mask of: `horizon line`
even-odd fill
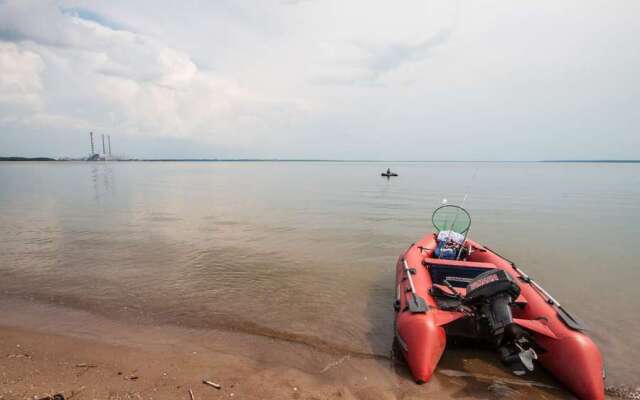
[[[162,158],[125,158],[108,160],[119,162],[129,161],[152,162],[257,162],[371,162],[380,163],[384,162],[417,163],[436,163],[440,162],[453,163],[562,163],[640,163],[640,159],[610,159],[606,158],[592,159],[553,159],[531,160],[457,160],[453,159],[447,160],[426,160],[360,159],[288,158],[168,158],[164,157]],[[0,161],[86,161],[86,158],[57,157],[59,158],[47,157],[0,156]]]

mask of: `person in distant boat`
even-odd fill
[[[386,172],[382,172],[381,175],[388,178],[398,176],[396,173],[391,172],[391,169],[389,168],[387,168]]]

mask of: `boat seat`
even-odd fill
[[[478,268],[493,269],[497,268],[493,263],[465,261],[453,260],[440,259],[427,257],[422,262],[423,265],[444,265],[456,267],[474,267]]]
[[[429,270],[433,284],[444,284],[444,280],[446,280],[455,287],[461,288],[465,288],[471,280],[480,274],[489,270],[496,268],[494,264],[488,263],[471,262],[461,261],[427,258],[423,260],[423,265]]]

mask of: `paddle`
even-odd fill
[[[513,261],[508,259],[486,246],[483,247],[510,263],[512,267],[520,276],[519,278],[524,282],[529,284],[544,297],[546,297],[546,302],[553,307],[560,319],[570,328],[577,331],[582,331],[589,330],[583,324],[578,321],[565,310],[558,301],[554,298],[543,288],[523,271],[518,268]]]
[[[585,326],[583,325],[567,312],[556,299],[552,297],[549,293],[530,277],[516,266],[513,262],[509,261],[516,272],[520,275],[520,279],[529,284],[542,295],[547,298],[546,302],[554,308],[558,316],[567,326],[576,331],[582,331],[586,330]]]
[[[416,294],[415,287],[411,276],[412,272],[407,263],[405,259],[403,259],[404,269],[405,272],[410,285],[411,299],[408,303],[409,311],[412,313],[426,313],[427,309],[427,305],[424,299]]]

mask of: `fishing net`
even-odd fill
[[[432,222],[437,231],[453,231],[464,235],[469,229],[471,224],[471,219],[469,213],[461,207],[453,205],[447,205],[439,207],[435,210],[432,216]]]

